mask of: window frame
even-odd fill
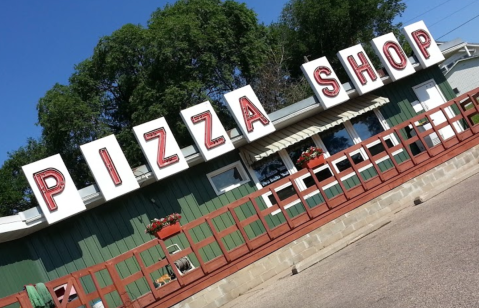
[[[217,195],[218,196],[219,196],[240,186],[251,181],[251,179],[245,169],[241,161],[240,162],[239,160],[235,162],[216,170],[211,172],[207,174],[206,175],[213,189]],[[232,169],[236,168],[238,171],[243,180],[238,183],[228,186],[220,190],[218,190],[212,179],[213,177]]]
[[[276,152],[287,168],[290,175],[298,172],[296,166],[289,156],[289,155],[285,148]],[[363,141],[359,136],[353,126],[349,119],[342,123],[350,136],[354,144],[357,144]],[[315,134],[310,137],[316,146],[323,149],[324,157],[327,158],[331,156],[319,134]],[[245,163],[245,167],[256,187],[259,190],[263,188],[251,167],[246,163]],[[377,108],[372,110],[376,116],[385,131],[391,128],[379,110]],[[301,191],[307,189],[306,184],[302,181],[310,175],[307,174],[296,179],[296,184]],[[267,207],[272,207],[273,205],[268,197],[272,193],[267,191],[262,197]],[[384,139],[390,139],[393,145],[400,144],[393,133]],[[328,168],[332,174],[333,173],[331,169],[328,165],[314,167],[313,173]],[[354,152],[354,154],[358,153],[365,159],[368,157],[362,148]],[[340,158],[331,163],[337,173],[340,173],[335,163],[335,162],[343,160]],[[353,172],[342,177],[341,180],[343,181],[350,177],[354,176],[354,172]],[[275,189],[278,191],[291,185],[289,182]],[[339,182],[335,181],[322,188],[326,189],[337,184]],[[241,152],[240,156],[243,162],[247,162]],[[289,204],[284,207],[287,209],[295,204]],[[271,213],[275,215],[282,211],[278,210]],[[372,164],[361,168],[361,170],[369,168]],[[371,146],[377,144],[375,141],[366,146]],[[394,152],[393,154],[402,152],[402,149]],[[345,159],[346,155],[342,158]]]

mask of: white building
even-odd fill
[[[443,73],[446,77],[449,83],[457,95],[462,94],[471,90],[479,86],[479,44],[465,42],[460,39],[456,39],[448,42],[438,42],[439,47],[446,59],[439,65]]]

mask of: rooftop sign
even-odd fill
[[[61,157],[58,154],[22,167],[24,172],[48,222],[53,223],[86,209]],[[106,201],[140,188],[114,135],[112,135],[81,146],[82,152]],[[157,181],[187,169],[188,165],[165,119],[161,118],[133,127],[134,133],[155,176]],[[218,117],[208,101],[183,110],[180,114],[205,161],[212,159],[235,149]],[[251,87],[247,86],[225,94],[225,100],[229,109],[247,141],[251,142],[275,131],[275,128]],[[349,97],[327,59],[323,57],[301,65],[302,70],[324,109],[346,102]],[[338,56],[360,95],[375,90],[383,85],[382,81],[362,46],[358,44],[338,52]],[[415,72],[405,54],[397,39],[391,32],[372,40],[373,47],[394,82]],[[444,57],[423,22],[421,21],[405,27],[402,30],[424,69],[442,61]]]

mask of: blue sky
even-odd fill
[[[8,157],[8,152],[13,152],[25,144],[28,137],[39,138],[42,129],[35,125],[37,118],[36,106],[39,99],[56,83],[66,84],[73,71],[74,65],[89,57],[101,36],[109,35],[126,23],[140,24],[145,25],[150,15],[156,8],[164,6],[168,1],[141,0],[137,1],[126,0],[106,1],[90,0],[76,1],[44,0],[40,1],[14,0],[1,0],[0,5],[0,105],[2,109],[0,116],[0,166]],[[408,7],[405,13],[399,20],[407,25],[419,20],[424,20],[434,38],[447,41],[459,37],[466,41],[479,43],[479,34],[477,30],[479,23],[479,0],[444,0],[440,1],[424,0],[405,0]],[[259,20],[267,24],[276,21],[286,0],[247,0],[245,4],[257,12]],[[471,19],[471,21],[449,34],[447,33]]]

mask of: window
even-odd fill
[[[294,144],[247,167],[247,168],[258,190],[294,173],[299,169],[294,165],[298,158],[305,149],[311,146],[321,147],[325,152],[325,157],[328,157],[344,150],[389,128],[386,122],[377,109],[365,113],[361,115],[304,140]],[[289,182],[275,189],[279,199],[283,200],[295,194],[294,188]],[[314,169],[314,173],[319,182],[334,176],[333,173],[327,164]],[[350,168],[351,164],[345,155],[333,161],[332,164],[336,172],[341,172]],[[295,180],[298,187],[301,191],[316,184],[309,173]],[[353,163],[357,164],[363,161],[368,157],[363,149],[360,149],[350,153]],[[384,147],[379,140],[375,140],[367,145],[373,156],[384,151]],[[271,193],[265,193],[263,197],[268,207],[278,203]],[[397,144],[394,134],[389,135],[384,138],[387,148]],[[338,182],[333,182],[322,188],[330,187]],[[287,208],[295,204],[289,204],[284,207]],[[350,175],[347,175],[341,178],[345,179]],[[273,216],[280,211],[274,211]]]
[[[287,152],[293,164],[296,164],[296,162],[304,151],[310,147],[312,146],[316,146],[312,139],[311,138],[307,138],[307,139],[292,145],[287,148],[286,149]]]
[[[362,141],[366,140],[371,137],[385,131],[385,130],[378,117],[373,111],[371,111],[350,120],[352,126],[355,132]],[[372,156],[374,156],[385,151],[383,144],[378,140],[377,140],[367,145]],[[384,140],[388,148],[390,148],[397,144],[393,135],[385,136]]]
[[[380,142],[376,142],[378,143],[375,143],[368,145],[368,148],[372,156],[374,156],[385,151],[383,144]],[[390,138],[384,141],[389,149],[390,148],[394,146]]]
[[[319,168],[314,171],[317,179],[320,182],[329,178],[333,176],[332,172],[331,171],[328,166],[324,166],[320,168]],[[306,178],[305,177],[304,182],[305,184],[308,188],[314,185],[315,185],[315,183],[314,179],[310,176]]]
[[[282,159],[280,158],[278,154],[273,154],[267,158],[260,161],[251,167],[252,168],[258,180],[263,187],[271,184],[285,177],[290,175],[290,174]]]
[[[354,143],[351,137],[348,133],[344,125],[341,124],[319,134],[324,144],[330,155],[333,155],[354,145]]]
[[[342,160],[336,162],[336,166],[339,172],[341,172],[347,169],[352,167],[350,161],[346,158]],[[351,154],[351,158],[354,164],[357,164],[364,161],[364,159],[360,152],[353,154]]]
[[[378,110],[373,110],[360,115],[342,124],[319,134],[324,145],[331,156],[346,149],[353,145],[370,138],[382,132],[387,128],[387,124]],[[345,156],[332,162],[337,172],[341,172],[351,167],[351,163]],[[380,141],[376,140],[367,145],[372,155],[373,156],[385,151],[384,147]],[[362,162],[367,156],[364,150],[361,149],[354,153],[350,153],[352,159],[355,164]],[[393,147],[397,142],[394,135],[392,134],[384,138],[387,147]]]
[[[350,120],[351,124],[361,140],[365,140],[384,131],[384,129],[376,116],[373,111],[371,111],[356,117]]]
[[[289,171],[279,154],[274,154],[252,166],[252,170],[254,171],[255,175],[262,187],[269,185],[281,179],[290,175]],[[289,197],[295,193],[293,186],[289,184],[276,190],[276,192],[281,201]],[[277,202],[272,194],[268,194],[267,197],[271,204],[276,204]]]
[[[239,161],[229,165],[208,174],[207,175],[208,178],[217,195],[220,195],[241,185],[250,181],[241,163]]]

